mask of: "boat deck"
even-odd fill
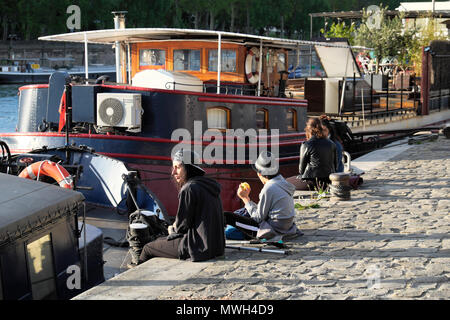
[[[366,98],[362,103],[362,96],[358,95],[355,96],[356,91],[353,91],[353,97],[349,107],[347,102],[345,103],[346,107],[338,114],[334,114],[326,113],[331,117],[337,120],[345,121],[351,129],[358,129],[402,120],[406,120],[416,116],[416,111],[419,107],[418,94],[411,89],[405,87],[403,88],[390,78],[387,83],[387,90],[371,90],[371,87],[364,89],[364,95]],[[287,95],[297,99],[305,99],[305,78],[299,78],[297,79],[289,79],[287,83],[286,90]],[[308,116],[319,116],[325,112],[314,112],[308,109]],[[369,101],[366,100],[370,97]],[[341,110],[340,108],[335,110]]]
[[[114,209],[95,206],[91,204],[87,204],[86,209],[86,223],[92,225],[101,229],[104,241],[103,248],[104,272],[105,280],[109,279],[126,270],[127,270],[127,263],[130,262],[131,258],[128,254],[128,247],[117,246],[118,244],[126,241],[126,231],[128,223],[128,219],[126,215],[119,215]],[[80,221],[82,221],[82,217],[80,217]]]
[[[415,109],[411,108],[399,108],[392,110],[388,110],[385,108],[373,108],[372,111],[361,111],[349,112],[331,117],[338,120],[345,121],[350,128],[353,129],[365,126],[369,126],[407,119],[417,116]]]

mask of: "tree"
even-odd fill
[[[180,2],[180,6],[182,6],[187,15],[187,22],[189,27],[191,28],[198,29],[202,29],[204,28],[201,23],[201,17],[205,8],[205,1],[203,0],[181,0]]]
[[[363,14],[363,22],[356,32],[355,43],[358,45],[372,48],[376,58],[377,70],[382,59],[386,57],[396,57],[400,65],[403,69],[410,65],[411,61],[411,53],[409,49],[414,46],[416,29],[414,27],[406,29],[403,28],[402,21],[404,14],[400,14],[391,19],[384,15],[388,7],[381,7],[378,16],[374,16],[365,10]]]
[[[68,17],[66,10],[69,5],[78,5],[81,10],[81,30],[93,30],[113,28],[113,17],[110,11],[128,11],[126,18],[126,24],[128,28],[139,27],[156,27],[210,29],[265,35],[304,39],[310,39],[310,18],[309,13],[320,12],[350,10],[359,10],[362,6],[370,4],[370,0],[98,0],[94,1],[88,0],[0,0],[0,35],[5,41],[12,32],[22,39],[35,39],[40,36],[67,32],[66,21]],[[320,19],[313,19],[313,36],[322,26]],[[390,5],[397,6],[400,0],[386,0]]]
[[[330,38],[344,38],[348,39],[349,42],[352,46],[354,43],[355,23],[352,22],[350,25],[346,25],[345,21],[341,21],[343,22],[337,23],[333,22],[333,23],[328,31],[326,31],[322,28],[320,31],[325,37]]]
[[[448,40],[445,34],[437,31],[438,24],[435,19],[433,19],[431,14],[426,14],[418,19],[427,19],[428,22],[422,27],[418,31],[416,35],[416,40],[414,44],[410,50],[411,61],[415,71],[416,75],[421,76],[422,58],[422,48],[428,46],[432,40]]]
[[[0,27],[2,30],[2,40],[4,41],[8,39],[9,35],[17,32],[16,27],[18,19],[17,14],[17,5],[16,1],[10,0],[0,1],[0,19],[1,23]]]

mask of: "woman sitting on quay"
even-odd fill
[[[338,166],[338,158],[336,145],[328,138],[326,133],[319,118],[310,118],[307,123],[305,130],[307,140],[301,145],[300,152],[299,175],[285,179],[296,187],[296,190],[314,190],[325,189],[330,182],[329,177],[330,173],[335,173]]]

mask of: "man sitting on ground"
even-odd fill
[[[253,168],[257,173],[258,177],[264,186],[259,195],[260,202],[256,204],[249,199],[250,189],[239,188],[237,192],[238,197],[244,202],[245,206],[244,215],[230,212],[225,212],[225,220],[227,224],[235,227],[252,238],[256,238],[269,240],[276,236],[280,236],[284,239],[293,238],[302,234],[297,228],[294,222],[295,212],[293,197],[295,187],[284,179],[282,175],[278,172],[278,166],[272,153],[266,151],[260,154]]]

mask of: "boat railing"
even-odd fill
[[[210,82],[205,82],[202,84],[196,84],[181,82],[170,81],[165,83],[165,88],[169,90],[176,90],[180,88],[187,87],[197,88],[201,86],[203,93],[217,93],[217,88],[219,87],[220,94],[231,95],[249,95],[253,96],[256,95],[256,90],[257,90],[255,86],[242,83],[226,83],[219,86]]]
[[[257,92],[256,86],[248,84],[242,83],[226,83],[219,86],[216,84],[205,82],[203,85],[203,93],[216,93],[218,87],[220,94],[231,95],[255,96]]]
[[[352,87],[351,100],[339,106],[340,114],[353,115],[368,117],[376,113],[384,113],[390,115],[397,113],[402,113],[405,109],[408,113],[412,112],[421,115],[426,115],[432,112],[438,112],[450,108],[450,88],[448,78],[444,67],[450,60],[450,55],[446,54],[438,54],[434,53],[427,58],[432,59],[433,63],[427,63],[422,71],[422,75],[427,75],[424,77],[417,77],[415,73],[401,72],[394,74],[381,75],[381,87],[374,87],[374,74],[365,77],[370,88],[358,88],[356,77],[347,80]],[[433,81],[431,81],[431,75],[433,75]]]
[[[450,88],[446,89],[439,88],[439,89],[434,91],[430,91],[429,96],[431,102],[429,105],[429,111],[432,112],[437,112],[442,110],[443,109],[449,109],[450,107]]]
[[[165,83],[165,88],[169,90],[176,90],[180,87],[182,86],[191,87],[199,87],[199,88],[203,87],[203,84],[198,84],[186,83],[180,82],[170,81]]]
[[[420,78],[411,75],[407,75],[401,73],[396,75],[382,75],[381,87],[374,86],[374,76],[372,73],[368,79],[368,87],[364,87],[358,86],[358,81],[355,76],[349,81],[352,86],[351,95],[348,99],[350,103],[344,103],[338,107],[341,111],[341,115],[349,115],[354,116],[364,114],[364,116],[369,117],[374,114],[382,114],[403,113],[403,111],[410,111],[419,112],[420,104]]]

